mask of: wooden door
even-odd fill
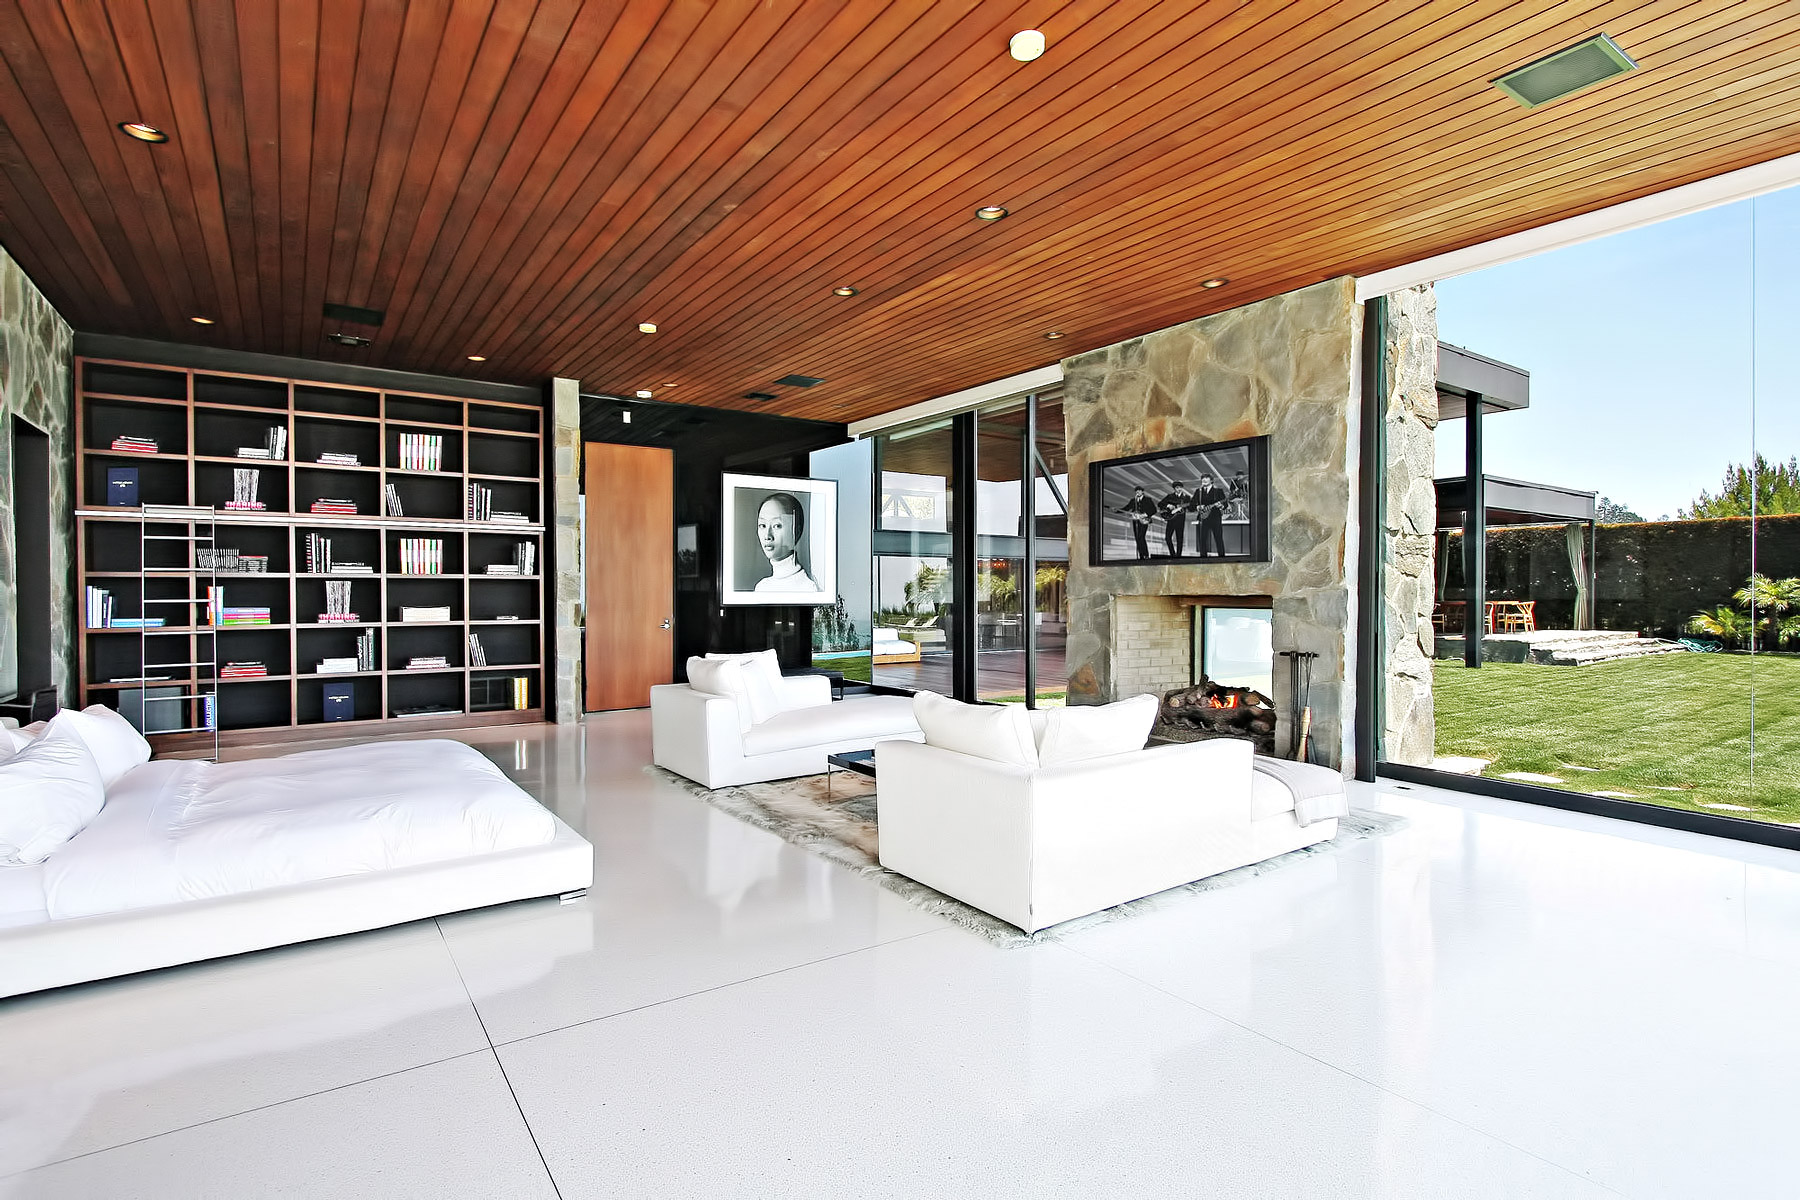
[[[671,682],[673,671],[673,582],[674,560],[673,453],[667,449],[587,442],[585,446],[585,498],[586,710],[595,711],[647,707],[650,686]]]

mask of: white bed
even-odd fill
[[[0,997],[377,927],[509,901],[578,892],[592,881],[592,847],[470,747],[450,740],[383,742],[234,763],[152,761],[130,769],[109,788],[100,814],[39,866],[0,868]]]

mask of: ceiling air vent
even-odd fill
[[[823,378],[791,374],[775,381],[776,386],[791,386],[809,388],[825,382]]]
[[[330,302],[326,302],[323,307],[323,314],[326,319],[343,321],[362,325],[381,326],[385,318],[385,311]]]
[[[744,394],[744,398],[749,400],[767,402],[776,400],[778,398],[775,394],[756,391]]]
[[[1598,35],[1545,57],[1493,80],[1493,84],[1528,110],[1562,98],[1600,82],[1636,70],[1639,65],[1605,34]]]

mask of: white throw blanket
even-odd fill
[[[1348,815],[1349,807],[1343,777],[1336,771],[1322,766],[1257,755],[1253,761],[1254,769],[1284,785],[1294,796],[1296,821],[1303,827],[1325,820]]]

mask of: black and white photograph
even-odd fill
[[[1259,562],[1269,560],[1268,437],[1257,437],[1093,463],[1090,468],[1091,532],[1090,561],[1095,565],[1168,564],[1182,562]]]
[[[722,602],[727,605],[828,605],[836,601],[836,515],[837,485],[835,481],[726,473],[723,478]]]

